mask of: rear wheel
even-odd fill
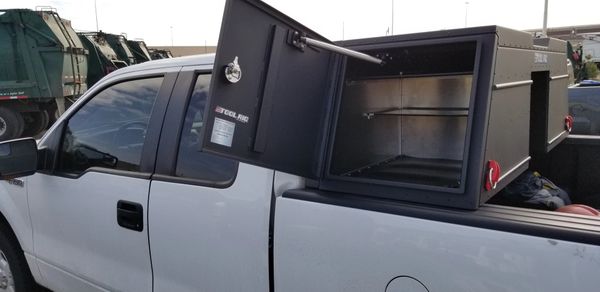
[[[4,107],[0,107],[0,141],[3,141],[13,139],[20,137],[23,132],[25,125],[22,115],[18,112],[12,109]]]
[[[47,128],[49,121],[49,115],[47,111],[43,110],[44,111],[25,113],[23,116],[25,123],[25,129],[21,136],[26,137],[33,137],[37,135]]]
[[[16,240],[12,234],[7,234],[5,227],[0,230],[0,292],[16,292],[35,291],[37,288],[25,259],[24,255]]]

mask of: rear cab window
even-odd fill
[[[205,123],[204,112],[205,112],[211,76],[210,74],[199,74],[196,78],[193,89],[190,95],[181,132],[181,137],[179,143],[175,173],[176,177],[192,179],[216,185],[227,185],[233,182],[237,172],[238,162],[208,153],[201,152],[201,133]]]

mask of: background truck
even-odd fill
[[[589,135],[600,135],[600,84],[593,84],[587,85],[583,83],[571,86],[568,88],[569,110],[574,119],[573,134]]]
[[[149,49],[149,52],[152,58],[152,60],[163,59],[169,58],[173,58],[172,54],[169,50],[155,49]]]
[[[83,45],[89,53],[88,56],[88,68],[87,83],[88,89],[106,75],[120,68],[128,66],[127,62],[119,58],[106,39],[106,34],[100,31],[101,32],[81,32],[77,34]]]
[[[11,10],[0,10],[0,141],[25,136],[33,136],[45,129],[49,122],[65,110],[66,106],[79,96],[86,90],[87,64],[87,53],[68,20],[61,19],[55,10],[34,11],[25,9],[15,9]]]
[[[55,291],[551,291],[593,291],[598,285],[597,272],[600,267],[600,217],[490,203],[486,195],[497,196],[519,170],[537,170],[570,191],[572,202],[598,208],[600,138],[569,136],[564,124],[557,135],[545,129],[529,135],[531,112],[506,106],[526,122],[518,130],[494,123],[498,103],[514,97],[551,116],[550,107],[566,115],[566,84],[564,54],[554,47],[562,43],[549,40],[546,47],[534,46],[528,34],[493,26],[341,42],[346,51],[260,1],[228,0],[218,54],[155,61],[123,68],[108,75],[75,103],[39,141],[24,139],[0,144],[0,206],[0,279],[13,279],[15,291],[30,291],[34,281]],[[398,111],[429,126],[445,118],[448,132],[467,123],[500,135],[512,132],[516,137],[506,143],[531,145],[531,158],[513,168],[487,168],[487,160],[470,153],[465,174],[478,170],[463,180],[477,191],[461,190],[454,178],[458,162],[440,158],[428,160],[406,159],[385,173],[390,163],[376,164],[356,175],[337,175],[325,166],[341,156],[355,160],[356,143],[334,154],[313,139],[332,139],[353,133],[338,126],[352,122],[357,132],[374,122],[398,121]],[[426,97],[452,102],[468,100],[467,106],[375,110],[379,105],[366,102],[361,92],[378,89],[368,101],[397,100],[400,84],[388,84],[401,76],[406,91],[417,83]],[[484,157],[504,142],[493,136],[468,134],[467,147]],[[407,78],[392,67],[375,64],[354,67],[362,60],[378,61],[374,50],[389,51],[388,66],[407,61],[404,72],[427,69]],[[360,143],[388,141],[388,146],[397,142],[397,127],[376,128],[389,140],[355,140]],[[436,58],[443,48],[455,55],[452,64],[440,68]],[[424,131],[412,139],[453,138]],[[260,102],[251,113],[230,107]],[[468,99],[458,93],[470,82],[474,89]],[[307,118],[317,111],[333,115],[319,119]],[[246,37],[256,41],[243,46],[234,44]],[[306,101],[333,103],[324,109]],[[299,144],[288,147],[274,147],[274,143]],[[434,91],[428,85],[439,78]],[[365,82],[375,87],[362,91]],[[474,61],[467,66],[459,57]],[[253,85],[260,91],[242,90]],[[369,155],[371,148],[358,148]],[[430,68],[443,70],[431,75]],[[238,103],[224,104],[238,97]]]
[[[127,43],[130,49],[130,50],[134,56],[137,64],[152,60],[152,59],[149,52],[147,47],[144,41],[140,40],[127,40]]]
[[[124,35],[111,34],[105,33],[104,37],[108,43],[117,55],[119,59],[125,61],[129,65],[137,64],[136,57],[128,45],[128,41]]]

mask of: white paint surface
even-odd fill
[[[273,171],[245,164],[240,164],[236,180],[230,188],[221,189],[156,181],[152,182],[150,198],[149,227],[154,275],[154,286],[156,292],[184,291],[268,291],[268,249],[269,209],[272,190]]]
[[[39,266],[45,283],[54,291],[81,291],[82,287],[89,287],[85,291],[103,291],[99,287],[113,291],[151,291],[152,277],[149,252],[147,227],[141,232],[121,228],[117,222],[117,201],[124,200],[140,203],[146,213],[149,187],[149,180],[132,178],[108,174],[89,172],[76,179],[36,174],[28,178],[28,194],[34,233],[34,253],[40,260]]]
[[[597,291],[600,286],[600,247],[596,246],[542,238],[387,214],[278,197],[277,202],[274,249],[276,291],[384,291],[390,281],[399,276],[409,276],[419,280],[431,291],[457,292],[578,291]]]

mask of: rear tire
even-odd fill
[[[17,241],[12,232],[6,230],[6,228],[0,228],[0,291],[10,291],[21,292],[36,291],[38,287],[33,278],[30,271],[23,253]]]
[[[3,141],[13,139],[20,137],[23,132],[25,125],[22,114],[12,109],[4,107],[0,107],[0,141]]]
[[[23,115],[25,122],[25,128],[21,136],[24,137],[33,137],[37,135],[46,129],[49,123],[49,115],[47,111],[43,110],[44,111],[26,113]]]

